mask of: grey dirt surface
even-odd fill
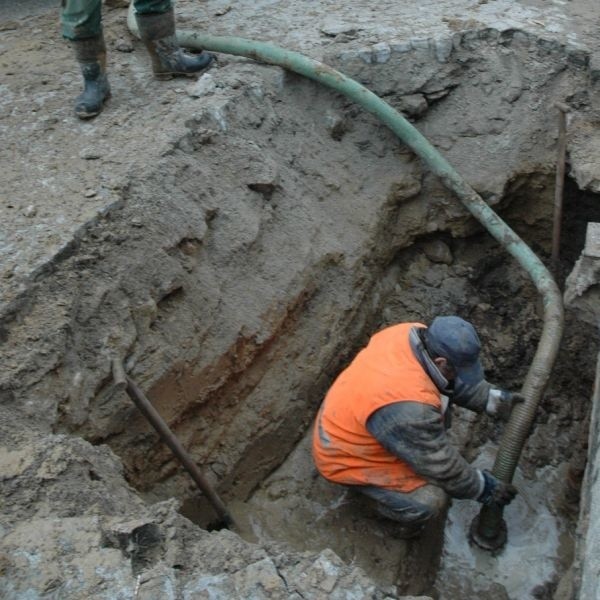
[[[184,133],[186,119],[200,111],[203,100],[189,94],[189,82],[158,83],[150,78],[148,57],[126,30],[124,9],[104,9],[113,97],[101,118],[87,123],[78,122],[72,116],[72,104],[80,86],[80,77],[67,44],[60,38],[56,6],[34,2],[2,3],[0,31],[0,132],[4,141],[0,154],[0,160],[11,168],[2,170],[1,183],[2,230],[0,239],[1,277],[0,302],[11,302],[27,280],[69,245],[83,227],[114,203],[131,172],[156,160],[170,143]],[[396,44],[427,45],[429,39],[440,40],[437,52],[446,52],[443,40],[457,31],[473,29],[522,29],[542,37],[596,52],[598,45],[598,5],[592,0],[546,2],[501,0],[477,3],[463,0],[431,0],[415,3],[381,2],[371,6],[363,2],[306,2],[266,1],[229,3],[215,0],[201,3],[180,1],[177,6],[178,20],[182,27],[197,28],[219,35],[235,35],[272,42],[322,60],[333,49],[342,56],[357,50],[376,61]],[[224,56],[217,71],[230,69]]]
[[[318,545],[268,539],[197,527],[184,514],[206,525],[212,514],[165,447],[111,380],[110,357],[119,357],[222,496],[237,507],[263,499],[263,511],[294,508],[297,489],[305,492],[297,508],[317,528],[323,498],[337,507],[338,494],[313,478],[305,437],[326,387],[374,329],[399,319],[427,320],[439,311],[462,310],[490,341],[485,364],[497,381],[516,387],[531,359],[541,323],[532,286],[447,191],[417,158],[376,120],[343,97],[280,68],[221,53],[215,67],[198,78],[154,81],[145,49],[126,29],[126,9],[116,0],[103,6],[112,96],[97,119],[79,122],[71,111],[82,82],[70,47],[60,36],[56,2],[10,2],[0,1],[0,434],[0,597],[11,599],[320,598],[397,598],[403,591],[433,593],[432,582],[407,575],[408,555],[438,559],[432,542],[385,541],[398,562],[389,563],[373,547],[387,526],[372,518],[368,547],[360,547],[366,524],[351,506],[323,515]],[[414,123],[482,195],[544,257],[549,252],[556,142],[556,100],[569,104],[569,176],[587,196],[570,212],[568,244],[576,259],[580,251],[580,222],[593,212],[600,189],[600,6],[596,0],[422,0],[418,2],[181,0],[175,5],[180,28],[273,42],[329,64],[368,86]],[[590,326],[582,335],[566,334],[559,367],[531,438],[523,468],[527,475],[582,459],[591,375],[580,368],[594,340]],[[477,422],[459,425],[464,451],[473,460],[476,440],[498,440],[499,428]],[[568,315],[569,332],[582,330],[575,313]],[[341,534],[327,546],[327,527],[338,527]],[[354,557],[375,563],[368,576]],[[398,576],[378,577],[391,564]],[[276,530],[282,512],[269,523]]]

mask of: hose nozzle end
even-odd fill
[[[496,553],[504,547],[507,541],[507,528],[504,519],[500,519],[500,526],[497,532],[488,532],[482,527],[480,527],[480,515],[478,514],[472,521],[469,531],[469,538],[470,542],[487,551],[494,553]]]

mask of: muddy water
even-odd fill
[[[410,542],[394,538],[394,523],[378,518],[361,497],[341,487],[330,485],[317,476],[311,461],[308,435],[278,470],[268,478],[248,501],[233,503],[230,507],[247,540],[262,542],[276,541],[296,550],[320,550],[330,547],[347,562],[360,566],[380,585],[401,584],[404,590],[408,583],[397,581],[404,563],[413,556],[424,556],[423,563],[416,565],[419,581],[408,582],[409,588],[429,593],[440,600],[461,600],[467,598],[479,598],[485,600],[521,600],[550,597],[543,591],[553,589],[557,574],[571,558],[572,542],[559,513],[560,493],[553,490],[562,490],[566,467],[544,467],[536,472],[533,480],[525,478],[518,469],[514,479],[520,493],[504,513],[508,531],[508,545],[496,556],[470,544],[467,535],[470,524],[480,505],[471,501],[455,501],[450,510],[444,534],[442,561],[433,590],[425,572],[432,567],[431,556],[421,548],[428,541]],[[496,448],[490,444],[484,447],[474,463],[482,468],[493,465]]]
[[[466,534],[473,519],[478,512],[479,506],[472,502],[454,502],[449,512],[445,533],[442,561],[435,587],[441,600],[454,600],[461,598],[501,599],[506,598],[518,600],[539,597],[544,588],[550,589],[562,561],[569,558],[572,547],[572,541],[558,513],[561,497],[552,491],[563,489],[560,483],[564,481],[566,464],[558,468],[546,467],[536,472],[534,480],[525,479],[519,469],[515,475],[514,482],[520,492],[515,500],[504,512],[508,530],[508,544],[497,556],[466,542]],[[488,445],[475,462],[481,467],[488,466],[493,462],[494,450]]]

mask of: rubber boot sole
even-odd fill
[[[87,120],[93,118],[102,112],[105,103],[111,96],[110,91],[104,98],[101,105],[97,111],[89,112],[85,112],[74,110],[75,114],[79,119],[83,120]]]
[[[192,78],[201,75],[209,69],[213,65],[209,65],[209,66],[202,70],[194,72],[178,72],[156,73],[153,74],[155,79],[163,81],[170,80],[176,77],[185,77]]]
[[[192,78],[203,74],[209,70],[217,64],[217,59],[214,54],[211,54],[212,57],[209,63],[202,68],[196,71],[191,72],[187,71],[183,72],[175,71],[167,71],[161,72],[153,71],[154,78],[158,80],[169,80],[175,77],[187,77]]]

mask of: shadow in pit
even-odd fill
[[[311,454],[312,427],[279,469],[266,479],[247,502],[231,501],[228,506],[240,528],[239,534],[252,543],[275,541],[295,551],[320,551],[328,547],[346,562],[360,567],[380,586],[397,586],[398,593],[418,595],[431,590],[439,563],[443,538],[444,513],[429,524],[420,536],[409,540],[398,537],[398,524],[379,515],[370,499],[348,487],[330,483],[320,476],[314,466]]]

